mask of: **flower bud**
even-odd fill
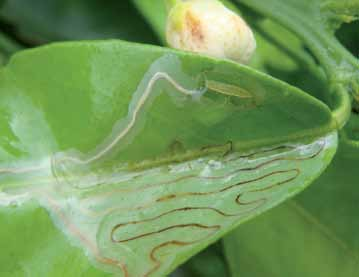
[[[242,18],[232,11],[227,8],[218,0],[190,0],[186,1],[178,1],[171,9],[168,17],[166,35],[167,43],[174,48],[196,52],[219,58],[230,59],[242,63],[248,63],[256,48],[256,42],[253,34],[250,28]]]

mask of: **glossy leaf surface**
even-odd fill
[[[355,276],[359,270],[359,242],[357,233],[358,225],[357,219],[358,195],[356,174],[358,158],[358,150],[349,157],[343,148],[326,172],[307,190],[296,198],[277,208],[240,227],[224,240],[227,257],[230,264],[232,276],[240,276],[248,274],[252,276],[276,276],[280,275],[297,276],[306,276],[311,277],[324,275],[330,277],[350,277]]]
[[[308,200],[282,206],[253,222],[243,226],[226,240],[227,255],[232,271],[232,276],[322,276],[355,276],[358,271],[358,261],[355,247],[357,239],[352,223],[355,219],[355,193],[351,194],[348,186],[357,182],[353,169],[358,153],[358,144],[357,131],[358,127],[357,108],[354,107],[350,120],[342,134],[342,148],[341,155],[320,182],[321,186],[316,191],[313,187],[298,198]],[[267,18],[250,21],[252,27],[259,32],[256,35],[258,48],[251,65],[272,75],[299,86],[317,97],[330,104],[340,122],[346,122],[349,116],[350,102],[342,93],[338,94],[338,86],[345,88],[346,92],[358,94],[358,60],[341,46],[334,36],[334,31],[343,23],[355,20],[358,14],[358,1],[246,1],[236,1],[245,4],[253,11],[258,12],[282,24],[284,28],[280,28]],[[166,17],[152,17],[154,11],[144,3],[134,0],[140,9],[144,13],[160,35],[164,33],[158,20]],[[316,65],[308,56],[309,52],[320,62]],[[357,48],[355,42],[350,49],[355,53]],[[280,51],[269,45],[268,41],[279,47]],[[248,10],[240,6],[245,15],[250,14]],[[300,39],[283,29],[292,30]],[[320,66],[325,68],[326,76],[323,75]],[[355,38],[355,36],[345,36],[346,39]],[[353,35],[357,29],[354,24]],[[335,220],[330,216],[335,213]],[[310,50],[306,52],[303,46]],[[335,203],[341,203],[340,207]]]
[[[65,272],[69,276],[100,274],[98,270],[130,276],[162,276],[242,222],[276,205],[309,185],[324,169],[330,161],[336,149],[336,127],[329,110],[325,105],[295,88],[248,68],[232,63],[164,49],[116,41],[57,44],[16,54],[0,74],[0,120],[1,124],[0,157],[2,220],[10,222],[8,230],[20,230],[18,237],[31,236],[41,225],[43,237],[48,237],[49,243],[41,243],[41,237],[36,236],[33,244],[12,245],[13,240],[8,240],[9,231],[4,229],[1,234],[5,246],[20,260],[7,264],[5,256],[3,271],[13,273],[31,271],[46,257],[52,271]],[[48,258],[45,246],[53,247],[66,238],[69,242],[56,257]],[[68,252],[81,261],[63,269]],[[24,216],[40,225],[20,227]],[[25,254],[19,255],[19,248],[33,258],[27,261]],[[82,250],[97,270],[87,264]]]
[[[338,125],[342,128],[350,117],[350,94],[357,100],[359,93],[359,61],[334,37],[334,31],[344,22],[350,22],[356,19],[359,1],[355,0],[347,0],[340,4],[341,9],[333,8],[337,6],[335,2],[321,0],[296,2],[276,0],[266,1],[256,1],[236,0],[240,4],[245,4],[245,14],[255,13],[254,19],[249,23],[259,32],[259,48],[262,48],[262,35],[276,45],[279,45],[281,50],[298,60],[304,74],[308,70],[315,75],[327,79],[328,89],[324,90],[325,101],[332,109]],[[165,0],[155,0],[150,3],[138,0],[132,0],[148,21],[160,38],[165,44],[165,30],[167,13]],[[281,36],[277,33],[278,27],[270,23],[266,25],[268,18],[282,25]],[[221,1],[236,13],[241,13],[231,2],[224,0]],[[251,64],[258,66],[261,62],[260,54],[256,53]],[[308,51],[297,51],[298,44],[307,48],[312,57],[308,57]],[[307,62],[314,59],[322,68],[312,63],[308,69]],[[279,70],[288,75],[282,66]],[[323,68],[326,76],[321,76]],[[348,18],[344,14],[348,12]],[[266,56],[263,60],[269,60]],[[277,71],[273,76],[277,76]],[[258,16],[260,14],[266,17]],[[272,56],[272,52],[268,55]]]

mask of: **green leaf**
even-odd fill
[[[105,5],[101,1],[91,0],[69,1],[49,0],[36,0],[32,1],[22,0],[6,1],[0,10],[0,17],[16,27],[18,35],[29,43],[34,44],[46,43],[51,41],[68,40],[98,39],[117,38],[133,41],[154,43],[156,40],[152,32],[129,2],[127,1],[107,0]]]
[[[255,18],[250,17],[246,19],[252,27],[257,41],[257,48],[250,64],[251,67],[264,72],[276,78],[286,82],[301,89],[324,102],[329,102],[327,96],[328,86],[327,81],[322,69],[316,64],[312,56],[306,50],[302,41],[295,35],[277,23],[270,19],[263,19],[259,20]],[[249,9],[242,9],[245,14],[249,13]]]
[[[222,252],[222,248],[221,243],[217,243],[210,246],[200,253],[191,259],[169,276],[174,277],[225,277],[229,275],[226,262]]]
[[[11,39],[6,35],[0,32],[0,63],[1,65],[6,63],[11,55],[18,51],[22,50],[22,46],[19,45]]]
[[[4,219],[27,212],[26,202],[32,200],[48,212],[54,225],[64,233],[70,245],[57,250],[55,257],[37,249],[47,245],[55,247],[58,235],[46,216],[26,216],[26,220],[37,222],[41,219],[42,234],[51,241],[43,244],[29,244],[26,248],[27,255],[14,255],[12,264],[2,255],[0,262],[5,271],[22,270],[32,272],[42,259],[59,265],[54,274],[62,274],[64,261],[56,256],[66,257],[69,252],[80,260],[80,264],[75,260],[68,262],[65,276],[76,276],[93,268],[85,263],[75,248],[80,248],[95,267],[105,272],[133,276],[147,275],[163,276],[193,255],[241,223],[280,203],[305,188],[326,168],[336,149],[336,125],[327,106],[298,89],[241,65],[162,48],[116,41],[55,44],[19,53],[0,72],[0,203]],[[16,232],[0,231],[1,241],[10,241],[5,244],[10,252],[17,253],[23,249],[23,244],[14,244],[7,236],[32,236],[37,229],[38,225],[28,225],[23,229],[20,224]]]
[[[342,24],[340,28],[336,31],[336,36],[341,43],[356,57],[359,57],[359,49],[357,46],[359,43],[359,38],[356,34],[359,27],[359,22],[358,20],[347,24]]]
[[[0,221],[2,225],[7,227],[1,229],[0,236],[0,245],[4,254],[0,255],[0,276],[50,276],[54,277],[69,276],[112,276],[95,268],[90,264],[85,254],[81,249],[70,244],[66,236],[59,229],[54,226],[50,217],[46,210],[34,201],[18,206],[14,205],[0,208]]]
[[[359,149],[359,117],[356,111],[354,111],[345,129],[340,133],[342,144],[342,151],[347,158],[351,157],[352,159],[357,158],[358,153]]]
[[[356,113],[354,113],[347,125],[347,130],[349,137],[353,140],[359,141],[359,115]]]
[[[310,188],[296,198],[246,224],[241,226],[228,236],[224,240],[226,254],[233,276],[305,276],[350,277],[355,276],[359,270],[359,251],[357,209],[358,192],[357,187],[358,182],[356,174],[359,154],[358,148],[349,158],[343,148],[328,169]]]
[[[167,17],[168,11],[168,7],[166,4],[166,0],[140,1],[142,0],[131,0],[138,9],[143,15],[149,24],[160,39],[162,44],[166,44],[165,34]]]
[[[326,37],[321,39],[310,33],[312,29],[308,27],[308,32],[302,32],[302,22],[297,22],[301,17],[300,11],[297,15],[297,6],[293,7],[288,3],[282,6],[279,0],[274,0],[275,5],[261,3],[257,5],[251,3],[250,7],[267,15],[284,26],[281,28],[270,20],[266,19],[261,20],[249,18],[251,24],[254,28],[258,44],[258,48],[252,60],[251,65],[258,69],[262,70],[277,77],[284,77],[285,81],[289,76],[288,67],[293,70],[293,61],[299,66],[299,70],[292,77],[295,81],[291,83],[298,84],[298,74],[302,74],[319,79],[323,84],[323,79],[328,85],[317,87],[311,87],[306,84],[300,84],[311,92],[316,91],[315,94],[320,94],[319,98],[324,100],[333,110],[333,114],[340,128],[342,128],[349,119],[351,106],[349,96],[344,94],[348,92],[353,92],[355,97],[357,88],[359,88],[359,63],[334,37],[332,31],[329,32],[325,26],[319,22],[317,32]],[[166,1],[162,0],[155,0],[150,3],[144,1],[132,0],[142,14],[143,14],[164,44],[166,44],[165,33],[166,22],[167,18]],[[322,73],[322,69],[317,66],[309,55],[301,47],[306,43],[308,48],[314,53],[321,62],[326,72],[327,76]],[[238,9],[232,5],[229,1],[223,0],[224,3],[235,12],[239,13]],[[268,65],[268,61],[270,66],[274,64],[278,67],[276,71],[264,67]],[[308,16],[308,12],[305,8],[303,11],[304,16]],[[243,9],[245,14],[250,14],[248,9]],[[278,10],[283,11],[280,16],[277,16]],[[279,53],[275,46],[279,46],[279,50],[284,53]],[[294,32],[294,34],[284,28],[285,27]],[[310,18],[305,20],[310,22]],[[312,75],[307,75],[309,71]],[[311,80],[306,83],[312,83]],[[343,59],[347,59],[346,63]]]

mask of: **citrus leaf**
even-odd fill
[[[295,276],[307,276],[350,277],[355,276],[359,270],[359,242],[357,232],[358,227],[356,210],[358,194],[356,173],[358,158],[358,149],[352,149],[351,157],[347,155],[345,149],[341,149],[328,169],[310,188],[296,198],[246,224],[241,226],[224,239],[225,248],[227,259],[230,265],[232,276]]]
[[[226,262],[224,256],[222,252],[222,246],[220,242],[218,242],[208,247],[180,267],[169,276],[174,277],[190,277],[194,276],[201,277],[228,277],[229,274]]]
[[[6,63],[9,57],[16,52],[22,49],[22,47],[15,42],[6,35],[0,32],[0,63],[1,65]]]
[[[76,248],[81,248],[96,269],[125,276],[163,276],[238,225],[287,199],[309,185],[327,166],[336,150],[336,125],[327,106],[297,89],[254,70],[237,64],[161,48],[116,41],[56,44],[18,53],[0,73],[0,162],[0,202],[3,218],[9,221],[9,213],[15,217],[27,212],[27,202],[32,201],[47,211],[53,223],[67,238],[73,248],[66,246],[54,257],[38,247],[55,246],[62,238],[54,229],[44,214],[34,216],[34,222],[41,222],[43,235],[49,234],[47,243],[23,245],[7,239],[8,231],[0,231],[1,239],[12,254],[20,250],[28,255],[16,255],[11,264],[2,255],[0,262],[4,272],[33,272],[41,260],[46,259],[62,272],[66,261],[66,276],[75,276],[96,270],[85,264]],[[37,229],[36,225],[16,228],[13,222],[12,228],[19,230],[16,236],[31,236]],[[80,260],[81,264],[61,258],[69,252]],[[35,215],[42,210],[35,206]],[[33,220],[30,212],[26,220]]]
[[[31,44],[41,44],[54,41],[116,38],[134,41],[152,43],[156,42],[154,35],[136,11],[128,1],[107,0],[105,5],[99,1],[93,0],[68,1],[48,0],[36,0],[31,2],[24,0],[13,0],[11,1],[5,1],[3,5],[0,9],[0,17],[15,27],[18,36],[23,40]]]

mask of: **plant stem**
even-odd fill
[[[344,87],[341,85],[339,85],[336,90],[333,94],[333,103],[334,107],[332,111],[333,116],[336,120],[338,129],[342,129],[348,121],[351,115],[351,98]]]
[[[276,0],[265,1],[259,0],[236,0],[252,9],[276,21],[293,32],[304,41],[318,59],[325,70],[329,83],[332,89],[338,84],[342,84],[348,92],[352,94],[355,100],[359,102],[359,61],[345,49],[345,47],[334,37],[333,30],[329,31],[327,25],[330,18],[318,7],[314,3],[311,9],[308,8],[308,12],[300,12],[291,1],[283,2]],[[344,7],[351,2],[347,1],[340,4]],[[317,8],[316,14],[312,11]]]

